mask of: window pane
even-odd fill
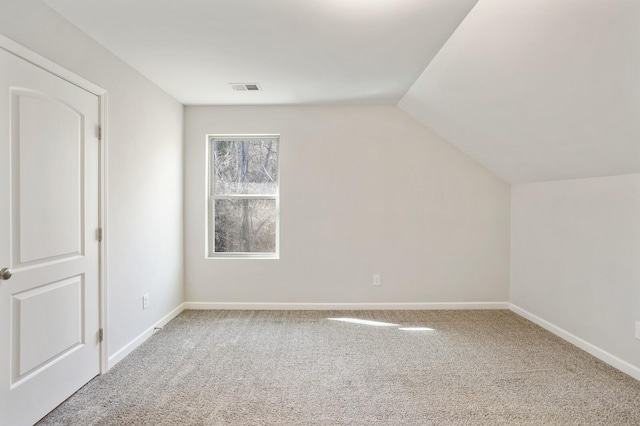
[[[212,178],[213,195],[234,194],[253,194],[276,195],[277,191],[277,154],[278,145],[275,139],[221,140],[215,139],[212,144],[214,171]]]
[[[217,199],[215,203],[215,252],[220,253],[229,252],[252,253],[250,252],[275,253],[276,245],[276,200],[246,199],[223,200]]]

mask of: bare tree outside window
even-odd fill
[[[209,140],[210,145],[209,220],[209,255],[232,254],[236,255],[257,254],[272,256],[277,255],[278,189],[278,136],[268,136],[261,137],[251,136],[243,137],[235,136],[212,136]]]

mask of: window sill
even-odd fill
[[[206,256],[207,260],[264,260],[279,260],[279,254],[258,254],[254,255],[234,254],[217,254],[213,255]]]

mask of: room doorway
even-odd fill
[[[82,86],[82,80],[70,81],[60,68],[3,38],[0,42],[0,232],[0,372],[0,424],[22,425],[34,423],[102,371],[103,305],[101,282],[102,242],[101,213],[101,110],[104,104],[100,95]]]

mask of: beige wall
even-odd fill
[[[119,59],[85,35],[38,0],[22,0],[0,2],[0,33],[107,90],[108,94],[108,221],[107,225],[108,323],[108,351],[112,355],[183,302],[182,221],[183,164],[182,145],[183,107]],[[150,293],[151,307],[142,311],[143,293]]]
[[[640,174],[631,175],[516,185],[512,189],[512,225],[511,302],[517,306],[588,343],[636,367],[640,368],[640,341],[634,338],[635,321],[640,321]]]
[[[194,107],[185,109],[185,239],[186,301],[193,302],[322,303],[461,302],[508,302],[510,201],[510,190],[508,185],[394,107]],[[279,260],[205,259],[205,138],[207,134],[280,134],[281,243]],[[372,286],[373,273],[382,274],[382,286]]]

